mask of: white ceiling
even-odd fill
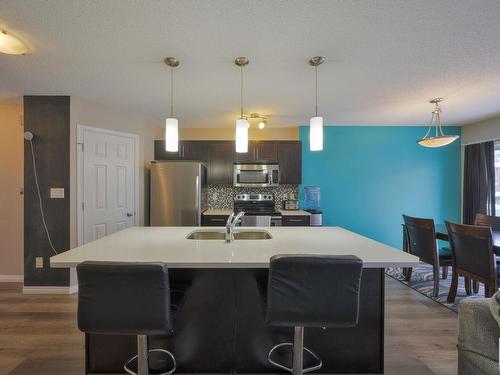
[[[283,1],[231,0],[209,1],[111,0],[105,1],[57,0],[0,0],[0,26],[18,34],[28,42],[31,52],[26,56],[11,56],[0,54],[0,101],[9,101],[14,95],[35,94],[43,95],[54,94],[73,95],[116,107],[129,109],[159,118],[166,117],[169,109],[169,72],[163,61],[164,56],[177,56],[182,64],[175,72],[176,114],[182,126],[197,127],[232,127],[239,112],[239,70],[232,62],[235,56],[248,56],[251,61],[245,72],[245,112],[260,112],[270,115],[269,126],[294,126],[307,123],[314,110],[314,70],[306,63],[309,56],[324,55],[328,59],[319,69],[319,110],[329,124],[359,124],[411,125],[427,123],[432,108],[426,101],[437,96],[445,96],[443,120],[446,124],[462,124],[500,114],[500,1],[473,0]]]

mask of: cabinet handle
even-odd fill
[[[256,147],[256,160],[259,160],[259,149],[260,148]]]
[[[208,220],[211,220],[209,221],[216,222],[223,222],[227,220],[224,219],[212,218]]]
[[[291,218],[287,219],[288,221],[293,222],[304,222],[304,220],[302,219],[296,219]]]

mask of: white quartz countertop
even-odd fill
[[[280,209],[279,212],[280,212],[282,216],[308,216],[312,215],[308,212],[303,210],[288,210]]]
[[[61,268],[74,267],[83,261],[164,262],[171,268],[268,268],[270,257],[277,254],[292,254],[355,255],[362,259],[365,268],[402,267],[416,266],[419,261],[416,257],[339,227],[272,227],[268,228],[246,227],[239,228],[235,231],[267,230],[272,236],[270,240],[236,240],[231,243],[226,243],[222,240],[189,240],[185,237],[194,230],[213,231],[221,231],[223,228],[191,227],[132,227],[97,240],[50,258],[51,267]]]
[[[208,209],[203,212],[203,215],[225,215],[229,216],[233,211],[232,209]]]

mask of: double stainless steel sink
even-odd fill
[[[186,239],[193,240],[225,240],[226,235],[224,231],[210,230],[195,230],[187,235]],[[234,240],[265,240],[273,238],[270,233],[264,230],[248,230],[243,231],[234,231]]]

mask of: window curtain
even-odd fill
[[[463,209],[463,224],[474,224],[476,214],[479,213],[490,215],[495,215],[495,192],[494,141],[474,144],[465,146],[464,165]]]

